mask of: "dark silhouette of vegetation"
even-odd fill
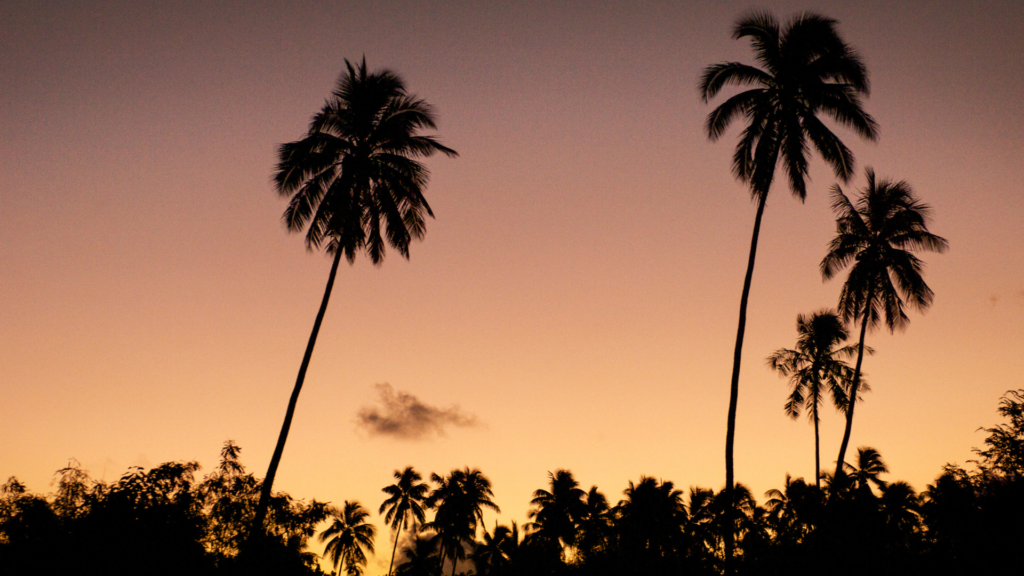
[[[422,129],[436,129],[433,111],[426,102],[408,93],[400,76],[388,70],[369,72],[364,59],[358,67],[345,60],[346,68],[329,99],[312,119],[305,138],[281,146],[274,181],[279,194],[290,199],[282,219],[291,233],[306,230],[306,245],[310,251],[323,248],[333,259],[325,292],[302,360],[279,437],[269,465],[253,526],[254,536],[261,529],[299,395],[327,306],[342,254],[352,264],[358,252],[365,251],[374,265],[382,264],[387,244],[408,259],[410,242],[425,235],[425,215],[434,216],[423,194],[430,172],[416,159],[440,152],[454,158],[458,153],[440,144],[434,137],[419,134]]]
[[[820,264],[823,279],[831,279],[847,266],[852,265],[840,295],[838,310],[845,320],[861,323],[856,365],[848,396],[852,399],[858,398],[867,329],[884,321],[890,332],[904,329],[910,321],[904,310],[906,306],[922,311],[930,307],[934,294],[922,278],[924,263],[911,252],[922,250],[942,253],[948,249],[947,240],[928,231],[927,222],[930,216],[930,207],[915,198],[910,185],[904,181],[876,180],[874,171],[866,169],[866,186],[856,201],[851,201],[837,184],[832,189],[832,206],[837,215],[837,235],[830,243],[828,253]],[[856,401],[847,403],[845,430],[837,461],[836,476],[842,473],[851,432]]]
[[[258,541],[259,548],[243,558],[238,557],[254,517],[262,482],[246,472],[239,459],[240,449],[230,441],[223,446],[221,464],[201,481],[196,481],[197,463],[170,462],[147,470],[133,466],[120,479],[109,484],[93,479],[74,461],[56,474],[56,492],[48,497],[31,494],[13,477],[0,488],[0,573],[15,575],[77,572],[115,575],[156,574],[245,574],[258,565],[261,572],[288,575],[321,575],[315,555],[304,549],[316,526],[327,517],[327,505],[315,500],[305,502],[276,491],[269,500],[266,531]]]
[[[706,132],[713,142],[723,135],[732,121],[742,116],[746,124],[733,157],[733,174],[748,185],[757,209],[741,298],[731,380],[725,455],[727,493],[734,485],[733,453],[740,367],[746,320],[746,312],[763,212],[777,166],[781,164],[793,194],[801,200],[805,199],[809,149],[813,146],[832,167],[837,177],[846,182],[853,175],[854,159],[852,153],[818,117],[824,115],[869,140],[877,139],[877,123],[862,109],[861,96],[869,93],[868,75],[860,57],[838,34],[835,20],[812,12],[796,16],[783,26],[769,12],[755,12],[738,19],[733,31],[733,39],[750,38],[758,67],[733,61],[714,64],[704,70],[699,85],[701,98],[706,104],[730,84],[753,87],[729,98],[712,111],[706,121]],[[726,573],[730,572],[734,535],[729,530],[726,535]]]
[[[433,475],[433,520],[422,524],[413,517],[394,563],[396,576],[436,576],[450,564],[447,572],[493,576],[721,575],[724,570],[726,534],[732,529],[729,511],[736,503],[734,571],[744,575],[803,574],[988,574],[1016,564],[1024,526],[1024,389],[1006,392],[998,407],[1006,422],[984,429],[988,435],[971,469],[948,464],[935,481],[919,494],[907,482],[888,480],[889,470],[877,449],[862,447],[842,475],[825,474],[821,487],[787,475],[781,489],[768,490],[762,506],[741,482],[730,492],[691,486],[685,493],[672,482],[645,476],[630,482],[613,508],[595,486],[584,493],[569,470],[550,472],[548,486],[535,492],[529,515],[534,519],[525,537],[514,522],[478,532],[484,508],[494,510],[490,482],[478,469],[457,469],[445,476]],[[338,509],[317,501],[301,502],[279,492],[272,497],[266,533],[258,551],[241,555],[262,483],[244,471],[237,446],[228,442],[218,467],[198,482],[198,463],[169,463],[147,470],[133,468],[111,485],[93,480],[74,461],[57,473],[54,493],[44,496],[31,493],[14,477],[0,487],[0,574],[59,574],[71,570],[115,575],[156,574],[238,575],[247,574],[322,575],[318,557],[305,546],[319,528],[321,541],[329,542],[324,556],[346,575],[361,574],[376,538],[365,509],[350,500]],[[417,475],[400,472],[398,484]]]
[[[846,391],[852,379],[853,369],[842,360],[855,354],[856,346],[841,346],[850,334],[837,313],[832,310],[821,310],[809,316],[797,315],[797,349],[779,349],[766,360],[770,368],[789,378],[792,390],[784,407],[786,414],[794,419],[799,417],[801,409],[806,409],[809,417],[814,426],[815,448],[815,485],[820,489],[821,466],[820,461],[819,413],[818,409],[826,392],[831,396],[833,405],[844,412],[848,401]],[[868,390],[866,382],[862,382],[862,390]]]

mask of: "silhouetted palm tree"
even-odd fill
[[[853,263],[840,295],[839,312],[848,321],[861,322],[857,359],[853,378],[848,396],[852,401],[858,397],[867,328],[877,326],[883,319],[891,332],[905,328],[909,321],[904,309],[906,305],[922,311],[930,307],[934,294],[922,278],[924,263],[911,253],[917,249],[944,253],[949,246],[946,240],[928,231],[927,222],[930,215],[930,207],[916,199],[909,184],[903,181],[876,180],[874,171],[868,168],[866,172],[867,184],[860,197],[852,202],[837,184],[832,188],[832,206],[837,215],[837,234],[820,266],[823,279],[831,279],[849,264]],[[845,430],[839,453],[835,476],[841,474],[850,437],[856,401],[847,403]]]
[[[767,359],[769,367],[790,379],[792,390],[784,407],[786,413],[793,419],[799,418],[801,408],[806,408],[814,426],[815,446],[815,485],[820,489],[821,466],[820,462],[819,407],[826,392],[831,395],[833,404],[837,409],[845,410],[848,399],[845,390],[852,380],[853,370],[842,358],[852,358],[857,348],[851,345],[841,346],[849,334],[838,314],[832,310],[821,310],[808,317],[800,313],[797,317],[798,340],[796,349],[779,349]]]
[[[349,576],[360,576],[367,561],[364,550],[374,554],[374,538],[376,534],[376,528],[365,521],[370,514],[356,501],[345,501],[342,510],[331,506],[329,518],[331,524],[318,536],[321,542],[328,542],[323,554],[330,558],[335,569],[343,568]]]
[[[395,569],[395,574],[402,576],[435,576],[440,570],[440,559],[436,549],[434,536],[418,531],[415,525],[412,531],[414,535],[409,544],[403,547],[403,560]]]
[[[564,556],[564,547],[572,547],[576,545],[577,526],[585,513],[584,492],[568,470],[560,469],[553,473],[549,472],[550,490],[539,489],[534,492],[531,502],[532,507],[527,516],[533,521],[525,526],[534,536],[550,541],[553,545],[558,545]]]
[[[586,494],[582,518],[578,524],[577,545],[577,553],[580,561],[584,562],[606,551],[611,536],[612,514],[606,497],[594,485]]]
[[[380,505],[379,513],[385,513],[385,523],[396,530],[395,541],[391,561],[388,572],[389,576],[392,571],[397,546],[403,528],[408,528],[410,518],[416,523],[422,524],[425,520],[424,506],[429,486],[425,483],[420,482],[422,476],[409,465],[403,471],[395,470],[394,477],[399,481],[381,490],[391,496]]]
[[[624,555],[628,564],[635,567],[638,573],[649,572],[658,573],[666,570],[684,555],[687,547],[683,530],[689,517],[680,492],[671,481],[658,481],[652,477],[642,476],[636,484],[631,481],[624,491],[625,498],[616,505],[616,527]]]
[[[852,488],[862,494],[874,496],[871,487],[873,485],[882,491],[886,488],[887,482],[878,477],[882,474],[889,473],[888,469],[877,450],[869,447],[860,447],[857,451],[857,465],[845,464],[845,471],[847,476],[852,483]]]
[[[728,85],[755,86],[729,98],[707,117],[706,130],[711,141],[720,138],[734,119],[743,115],[746,125],[734,154],[733,171],[737,178],[748,184],[757,208],[741,300],[731,382],[726,445],[726,490],[731,491],[734,484],[733,450],[739,374],[748,300],[762,215],[777,165],[781,163],[787,175],[792,193],[802,200],[805,196],[809,149],[811,144],[833,168],[836,175],[845,182],[853,175],[853,154],[817,116],[823,114],[872,141],[877,138],[877,124],[861,107],[861,96],[870,93],[866,70],[857,53],[840,38],[833,19],[809,12],[799,15],[782,27],[773,15],[765,12],[755,12],[741,18],[734,27],[734,39],[751,38],[758,67],[736,62],[722,62],[706,68],[698,84],[701,97],[706,104]],[[726,535],[726,572],[730,574],[733,538],[731,532]]]
[[[886,528],[888,532],[887,540],[906,548],[911,545],[912,540],[920,537],[921,529],[920,500],[912,487],[904,481],[897,481],[882,487],[881,509],[885,519]]]
[[[514,521],[511,528],[496,523],[493,534],[489,534],[484,530],[483,541],[475,545],[471,559],[474,564],[476,574],[480,576],[500,576],[509,572],[514,551],[518,546],[518,529]]]
[[[262,528],[268,500],[284,448],[298,398],[327,306],[342,254],[351,264],[363,249],[376,266],[382,262],[387,244],[408,259],[410,242],[425,235],[425,215],[434,215],[423,195],[430,173],[417,159],[440,152],[453,157],[458,154],[430,136],[419,135],[419,130],[436,128],[432,109],[426,102],[407,92],[402,79],[388,69],[369,73],[365,60],[358,66],[348,63],[329,99],[313,118],[305,138],[280,146],[274,182],[279,195],[291,198],[282,218],[290,232],[306,231],[306,245],[311,251],[323,247],[333,260],[325,292],[304,354],[262,490],[254,522],[254,532]]]
[[[458,560],[465,556],[464,543],[473,542],[478,524],[483,521],[482,508],[488,508],[500,514],[500,509],[491,499],[493,495],[490,481],[479,470],[467,468],[463,470],[453,470],[446,478],[434,473],[431,480],[438,485],[428,499],[428,504],[436,509],[434,521],[423,526],[436,531],[441,548],[441,567],[446,557],[452,561],[452,574],[454,575]]]

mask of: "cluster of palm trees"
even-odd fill
[[[453,470],[446,476],[432,474],[433,489],[422,480],[422,476],[410,466],[393,474],[397,482],[382,489],[389,497],[380,506],[379,513],[384,514],[385,523],[395,531],[388,574],[392,573],[397,547],[404,530],[414,529],[412,540],[419,543],[418,553],[415,545],[406,553],[407,563],[419,560],[418,565],[430,564],[432,575],[440,573],[446,561],[450,562],[453,575],[460,560],[465,560],[467,548],[471,548],[483,519],[483,508],[499,512],[499,508],[492,500],[493,495],[490,480],[477,469],[466,468]],[[365,521],[369,514],[359,503],[346,501],[344,511],[333,509],[334,522],[319,538],[328,542],[326,552],[336,569],[341,568],[350,576],[359,576],[366,564],[365,552],[374,553],[375,528]],[[434,510],[434,519],[426,523],[426,510]]]
[[[283,217],[290,232],[304,232],[310,250],[324,248],[333,261],[326,288],[298,374],[256,513],[253,535],[262,530],[269,497],[342,254],[351,264],[359,252],[365,252],[374,264],[381,264],[387,245],[408,258],[410,241],[422,238],[430,208],[423,194],[430,174],[418,160],[439,152],[452,157],[458,154],[421,130],[436,128],[430,106],[407,91],[400,77],[388,70],[369,72],[365,60],[358,66],[346,61],[346,71],[301,140],[281,145],[275,179],[278,192],[290,200]],[[806,196],[810,150],[816,150],[844,184],[855,174],[853,153],[823,120],[829,120],[872,142],[878,138],[878,123],[864,110],[862,99],[871,93],[867,71],[858,53],[839,36],[836,20],[807,11],[782,24],[768,12],[753,12],[736,21],[733,38],[751,40],[756,65],[727,61],[709,66],[700,77],[699,93],[706,103],[731,86],[747,87],[719,104],[706,119],[707,136],[717,141],[738,118],[745,123],[733,156],[732,173],[748,187],[757,208],[741,299],[731,379],[726,442],[726,526],[736,526],[741,503],[736,488],[733,454],[739,378],[749,297],[763,212],[777,172],[781,169],[793,194],[802,201]],[[913,253],[921,250],[943,252],[948,243],[927,230],[929,207],[918,200],[907,182],[880,179],[868,168],[863,193],[851,200],[837,184],[832,188],[832,205],[837,217],[837,232],[820,267],[825,280],[850,267],[836,309],[798,316],[798,348],[779,350],[768,359],[771,367],[790,379],[793,388],[784,410],[794,418],[805,408],[815,426],[815,487],[821,489],[819,407],[826,393],[847,421],[833,476],[842,477],[858,398],[867,387],[862,375],[866,330],[883,323],[892,331],[907,326],[906,307],[925,310],[934,296],[922,277],[923,264]],[[445,557],[455,566],[464,553],[461,544],[480,521],[479,506],[458,507],[452,495],[480,479],[466,470],[462,477],[432,478],[439,483],[429,501],[442,515],[432,523]],[[533,523],[564,547],[566,526],[547,526],[540,516]],[[735,530],[724,530],[725,572],[731,573]],[[860,326],[857,346],[843,344],[849,334],[848,325]],[[494,506],[486,497],[476,505]],[[854,368],[845,363],[856,356]],[[482,484],[473,489],[486,493]]]
[[[854,175],[854,153],[821,121],[823,116],[872,142],[878,138],[878,124],[863,108],[861,99],[870,93],[867,71],[857,52],[839,37],[836,20],[810,12],[801,14],[782,25],[768,12],[755,12],[739,19],[733,30],[734,39],[750,38],[757,66],[727,61],[707,67],[700,80],[699,91],[705,104],[730,85],[752,87],[728,98],[708,115],[705,132],[712,141],[721,138],[733,121],[742,118],[745,123],[733,156],[733,173],[748,187],[757,207],[741,302],[730,389],[726,445],[726,491],[735,487],[733,454],[739,375],[749,296],[763,211],[777,170],[781,167],[793,194],[803,202],[807,192],[808,156],[812,146],[830,166],[839,180],[847,183]],[[823,279],[833,278],[849,265],[850,270],[839,299],[838,314],[828,310],[798,319],[798,350],[781,350],[769,357],[769,366],[790,377],[794,387],[785,407],[788,415],[798,417],[801,406],[809,409],[816,433],[816,477],[821,474],[817,436],[818,406],[824,393],[832,394],[834,404],[846,414],[846,427],[836,463],[835,476],[843,474],[856,403],[864,386],[861,376],[866,330],[884,321],[891,331],[907,326],[906,306],[922,311],[931,304],[933,293],[921,277],[923,263],[912,253],[917,250],[945,251],[947,242],[927,230],[929,207],[919,201],[905,181],[876,180],[874,172],[868,168],[863,194],[851,201],[837,184],[832,189],[832,206],[837,216],[837,232],[820,267]],[[841,362],[852,355],[852,349],[841,345],[848,335],[844,323],[861,324],[854,369]],[[726,531],[726,570],[729,574],[734,540],[731,531]]]
[[[732,531],[736,547],[732,567],[741,573],[758,574],[812,567],[823,568],[853,545],[861,556],[849,566],[883,572],[928,563],[950,545],[946,537],[932,526],[958,505],[949,495],[957,487],[944,475],[920,495],[906,482],[889,482],[883,477],[890,472],[876,449],[863,447],[838,476],[825,472],[813,483],[787,475],[783,488],[769,490],[762,505],[741,482],[730,493],[692,486],[685,494],[670,481],[641,476],[637,482],[630,481],[614,506],[596,486],[584,490],[568,469],[549,472],[549,485],[534,492],[527,524],[521,528],[514,522],[482,530],[482,509],[498,510],[491,500],[490,483],[477,469],[454,470],[447,476],[431,475],[432,489],[411,466],[394,472],[396,483],[382,489],[388,496],[379,509],[394,532],[389,575],[428,576],[462,573],[483,576],[625,574],[720,574],[726,561],[725,538]],[[374,529],[366,521],[369,513],[356,503],[345,502],[343,518],[336,518],[320,539],[328,541],[327,556],[350,576],[360,575],[373,546]],[[427,522],[426,512],[434,509],[434,518]],[[406,543],[397,555],[400,541]]]

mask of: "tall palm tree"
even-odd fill
[[[912,252],[922,250],[942,253],[948,249],[948,241],[928,231],[927,224],[932,209],[915,197],[909,184],[904,181],[876,180],[874,171],[868,167],[866,171],[867,185],[856,200],[849,199],[837,184],[832,188],[832,207],[837,216],[837,232],[820,267],[823,278],[828,281],[852,263],[847,279],[841,291],[838,309],[845,320],[861,323],[856,366],[848,395],[852,400],[857,398],[867,331],[884,321],[890,332],[905,329],[910,320],[904,311],[907,306],[924,312],[931,304],[935,296],[922,277],[924,265]],[[838,457],[835,477],[841,476],[851,432],[856,401],[847,403],[845,430]]]
[[[376,534],[376,528],[365,521],[370,514],[356,501],[345,501],[342,510],[331,506],[328,519],[332,523],[318,536],[321,542],[326,541],[325,556],[330,558],[335,569],[343,568],[349,576],[360,576],[367,561],[365,552],[374,553],[374,538]]]
[[[466,468],[462,470],[453,470],[446,478],[434,473],[431,479],[437,486],[428,499],[428,505],[436,509],[434,521],[423,526],[435,530],[442,550],[441,567],[446,557],[452,561],[452,574],[454,575],[458,561],[465,556],[464,543],[473,541],[479,524],[483,521],[483,508],[488,508],[500,514],[500,508],[494,503],[490,480],[477,469]]]
[[[799,417],[801,409],[806,409],[814,426],[815,448],[815,486],[820,489],[821,466],[820,461],[819,408],[826,392],[831,396],[833,404],[837,409],[845,411],[848,399],[845,390],[852,379],[853,370],[842,358],[852,358],[857,349],[854,345],[841,346],[850,334],[839,316],[834,310],[821,310],[809,316],[801,314],[797,316],[798,339],[796,349],[780,349],[766,359],[770,368],[789,378],[792,390],[784,407],[785,413],[794,419]]]
[[[699,83],[700,98],[706,103],[728,85],[754,86],[729,98],[712,111],[706,120],[706,131],[712,141],[720,139],[734,119],[742,115],[747,122],[733,156],[733,172],[738,179],[748,185],[757,207],[740,306],[731,380],[726,443],[726,490],[731,491],[734,484],[733,452],[740,366],[746,319],[746,312],[763,212],[777,166],[782,165],[794,195],[803,200],[806,195],[809,151],[811,144],[832,167],[837,177],[846,182],[853,174],[854,155],[818,116],[822,114],[869,140],[877,139],[877,122],[862,109],[861,98],[870,92],[867,72],[858,54],[839,37],[834,19],[810,12],[798,15],[783,26],[768,12],[754,12],[738,19],[733,31],[733,39],[750,38],[759,67],[737,62],[723,62],[706,67]],[[726,532],[726,572],[730,574],[734,535]]]
[[[424,506],[429,487],[426,483],[420,482],[422,476],[410,466],[401,471],[395,470],[394,477],[399,481],[381,490],[390,496],[381,505],[378,513],[385,514],[385,524],[396,530],[395,541],[387,575],[391,575],[398,542],[403,528],[408,528],[411,518],[414,523],[422,524],[425,520]]]
[[[531,502],[533,508],[527,513],[532,522],[525,527],[536,536],[550,541],[554,545],[558,545],[564,557],[564,549],[575,546],[578,526],[586,510],[584,499],[586,493],[582,490],[570,471],[561,469],[549,473],[550,490],[539,489],[534,492]]]
[[[265,479],[253,525],[253,534],[262,529],[269,497],[285,445],[298,398],[327,306],[342,254],[351,264],[359,251],[365,251],[375,266],[382,262],[387,244],[408,259],[410,241],[424,237],[426,215],[434,216],[423,194],[430,172],[417,160],[440,152],[453,158],[457,152],[440,144],[434,137],[419,134],[421,130],[436,128],[432,107],[408,92],[401,78],[389,70],[369,72],[364,59],[358,67],[345,60],[346,69],[328,100],[312,119],[306,137],[281,146],[274,179],[277,192],[290,200],[282,218],[290,232],[306,231],[305,242],[310,251],[323,248],[333,259],[325,291],[298,373],[279,436]]]

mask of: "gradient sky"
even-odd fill
[[[0,8],[0,481],[14,474],[34,491],[49,492],[52,473],[74,456],[95,477],[115,481],[127,466],[196,459],[209,472],[225,439],[242,445],[244,463],[260,476],[266,468],[329,270],[329,258],[306,252],[300,235],[287,235],[279,219],[285,206],[270,184],[277,145],[300,138],[349,57],[396,71],[439,112],[439,134],[462,158],[429,160],[433,176],[427,195],[437,216],[407,262],[393,253],[379,269],[362,259],[340,271],[275,487],[302,498],[361,501],[375,513],[394,469],[412,465],[425,474],[478,466],[493,482],[501,522],[524,521],[531,493],[561,466],[617,502],[626,483],[643,475],[721,489],[728,387],[737,311],[755,205],[728,169],[738,130],[711,144],[701,133],[707,112],[695,88],[702,67],[724,60],[751,61],[749,45],[730,37],[735,18],[757,3],[743,2],[400,2],[41,3],[4,0]],[[931,230],[951,241],[947,255],[924,254],[935,305],[900,334],[870,333],[868,342],[878,353],[864,362],[873,389],[857,412],[851,446],[875,446],[898,477],[922,491],[946,462],[965,462],[997,419],[997,399],[1007,389],[1024,387],[1024,145],[1024,3],[900,1],[772,2],[781,19],[808,8],[837,18],[842,36],[862,53],[873,82],[866,108],[882,126],[877,145],[838,131],[858,157],[858,177],[846,189],[863,186],[863,166],[908,183],[935,209]],[[795,316],[835,304],[841,281],[822,283],[817,268],[835,228],[826,193],[834,176],[816,159],[805,204],[777,186],[768,201],[753,284],[741,380],[736,451],[737,477],[759,495],[791,474],[813,478],[813,428],[782,414],[788,384],[765,368],[764,357],[795,342]],[[359,409],[376,405],[381,382],[441,409],[456,405],[477,424],[414,440],[372,434],[357,425]],[[830,409],[823,412],[822,461],[833,461],[842,433],[841,419]],[[386,572],[387,554],[378,554],[369,573]]]

